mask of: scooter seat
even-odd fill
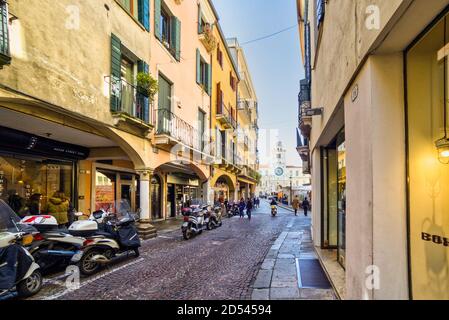
[[[103,236],[107,238],[115,239],[117,237],[111,233],[104,231],[100,231],[100,230],[95,232],[95,236]]]

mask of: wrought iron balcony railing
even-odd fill
[[[225,103],[218,103],[217,106],[216,114],[217,120],[221,122],[224,126],[230,129],[232,128],[236,129],[237,127],[237,122],[234,117],[234,116],[224,104]]]
[[[191,148],[199,151],[203,151],[206,143],[207,138],[200,134],[198,130],[188,123],[179,117],[169,110],[165,109],[157,109],[155,112],[157,120],[155,125],[156,127],[156,135],[167,135],[177,141],[182,143],[187,146]]]
[[[129,83],[122,79],[118,79],[113,76],[110,77],[111,95],[111,99],[116,99],[116,107],[113,111],[116,113],[123,113],[134,118],[141,120],[147,124],[151,124],[150,113],[151,115],[150,108],[149,98],[142,94],[138,91],[137,87]]]

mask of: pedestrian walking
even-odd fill
[[[247,203],[246,206],[248,219],[251,220],[251,214],[253,207],[253,203],[251,199],[249,198]]]
[[[244,198],[241,198],[239,205],[239,210],[240,218],[244,218],[244,211],[246,206]]]
[[[310,204],[307,198],[306,197],[302,203],[302,207],[304,211],[304,215],[307,217],[309,208],[310,206]]]
[[[298,210],[300,206],[300,201],[298,196],[295,196],[295,197],[292,202],[292,206],[294,210],[295,214],[295,216],[297,216]]]

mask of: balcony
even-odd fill
[[[137,87],[129,83],[122,79],[118,79],[112,76],[110,78],[111,99],[113,100],[115,107],[112,111],[113,116],[117,121],[116,125],[120,126],[125,125],[129,125],[140,128],[146,131],[150,130],[152,127],[150,119],[150,108],[149,99],[138,91]]]
[[[226,129],[236,129],[237,127],[237,123],[233,115],[229,110],[224,104],[225,103],[221,103],[217,104],[216,118],[219,123]]]
[[[4,65],[9,65],[11,61],[10,50],[9,40],[8,19],[8,3],[4,0],[0,0],[0,69],[2,69]]]
[[[165,109],[155,110],[155,118],[157,119],[155,125],[156,129],[155,136],[155,144],[160,148],[170,152],[173,146],[181,144],[191,149],[200,153],[203,153],[204,148],[208,139],[201,136],[198,130],[169,110]]]
[[[231,173],[238,174],[241,172],[242,168],[241,163],[242,163],[242,159],[232,148],[225,145],[221,145],[220,152],[221,153],[217,155],[217,159],[216,164],[218,167]]]
[[[312,117],[306,115],[307,110],[311,109],[311,100],[310,85],[308,81],[304,79],[305,80],[301,80],[300,86],[301,88],[300,92],[298,96],[299,108],[299,127],[302,133],[305,137],[310,138],[311,131],[312,127]]]
[[[213,33],[213,29],[211,25],[212,24],[207,23],[207,24],[203,26],[200,34],[199,37],[200,40],[205,47],[209,54],[213,52],[217,47],[217,40],[214,35]]]
[[[239,112],[240,112],[245,116],[246,116],[249,121],[251,120],[251,107],[249,101],[244,100],[240,100],[238,103],[238,108]]]
[[[249,165],[245,165],[242,170],[240,174],[240,176],[246,179],[253,181],[254,183],[257,182],[258,178],[258,174],[256,170],[255,170]]]

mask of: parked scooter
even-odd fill
[[[211,212],[210,213],[210,220],[208,225],[208,230],[209,230],[223,226],[222,225],[222,210],[221,206],[215,206]]]
[[[233,202],[231,206],[229,212],[228,210],[228,215],[230,218],[236,216],[238,216],[240,214],[239,209],[239,203],[237,202]]]
[[[184,217],[184,221],[181,229],[183,234],[184,239],[187,240],[191,239],[195,235],[197,235],[202,233],[205,227],[205,221],[204,212],[203,208],[199,207],[194,209],[190,207],[182,209],[182,213]]]
[[[43,215],[39,216],[28,216],[20,220],[22,224],[30,225],[36,228],[38,233],[34,234],[34,240],[27,248],[41,268],[41,269],[44,274],[53,269],[59,267],[64,267],[69,265],[72,258],[76,253],[80,251],[86,239],[69,234],[67,230],[59,229],[56,219],[50,215]]]
[[[86,238],[82,250],[72,257],[71,263],[77,264],[80,269],[81,274],[88,276],[97,272],[101,266],[111,263],[114,258],[119,256],[128,255],[130,251],[134,251],[136,258],[140,255],[139,250],[141,243],[135,225],[137,219],[136,215],[132,213],[128,200],[118,200],[110,211],[103,210],[93,213],[89,220],[75,222],[69,227],[69,231],[72,235]]]
[[[0,301],[18,296],[24,298],[32,296],[38,293],[42,286],[43,280],[39,265],[34,260],[32,255],[23,247],[33,241],[33,233],[38,231],[32,227],[20,224],[20,219],[8,205],[2,200],[0,200]]]

